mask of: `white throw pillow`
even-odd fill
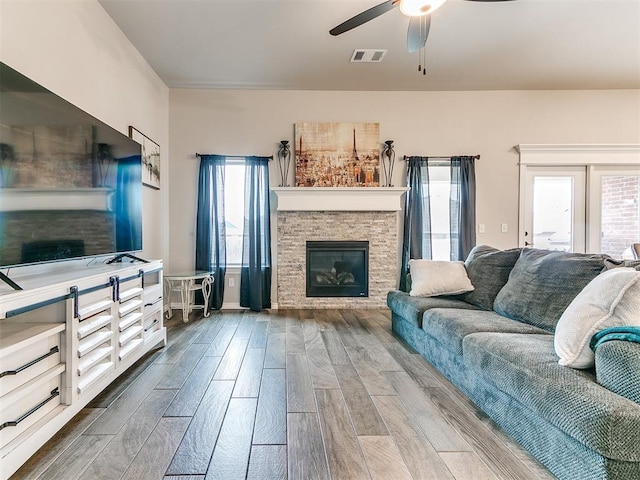
[[[630,268],[616,268],[602,273],[597,276],[577,295],[564,312],[558,322],[555,332],[554,343],[556,354],[560,357],[559,364],[565,366],[582,369],[594,367],[595,357],[589,346],[592,336],[603,329],[618,326],[640,326],[640,272]]]
[[[409,265],[409,269],[411,276],[411,288],[410,295],[415,296],[428,297],[442,295],[453,295],[475,290],[468,277],[466,269],[463,262],[440,261],[426,260],[410,260]]]

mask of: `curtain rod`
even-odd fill
[[[429,159],[438,160],[449,160],[454,156],[428,156],[427,158]],[[480,159],[481,157],[480,155],[476,155],[471,157],[474,159]],[[402,160],[406,160],[410,158],[409,156],[405,155],[404,155]]]
[[[230,158],[244,158],[248,156],[244,155],[246,156],[238,155],[217,155],[222,156]],[[209,154],[200,154],[196,152],[195,154],[196,158],[200,157],[204,155],[211,155]],[[271,155],[272,156],[267,156],[264,158],[270,158],[268,159],[273,160],[273,156]]]

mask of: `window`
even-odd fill
[[[572,240],[573,234],[573,196],[574,186],[572,176],[552,176],[546,177],[540,176],[533,179],[533,225],[532,229],[534,242],[537,248],[543,248],[551,250],[572,251],[573,244]],[[539,211],[543,215],[534,215]]]
[[[227,159],[225,170],[225,186],[224,188],[226,240],[227,265],[232,266],[240,266],[242,262],[242,253],[244,218],[244,196],[245,174],[245,163],[241,160]]]
[[[450,205],[451,181],[450,169],[449,165],[429,165],[429,186],[431,221],[432,259],[436,260],[449,261],[451,257]]]
[[[524,218],[526,246],[544,249],[572,252],[585,252],[585,188],[586,178],[585,167],[532,166],[527,168],[525,178]]]
[[[593,168],[591,178],[592,187],[588,198],[591,212],[595,218],[589,226],[590,235],[593,239],[590,245],[599,252],[608,254],[616,258],[634,258],[633,244],[640,242],[640,168],[598,166]]]
[[[479,157],[462,156],[430,158],[421,156],[407,157],[407,185],[410,191],[406,194],[400,283],[399,288],[406,291],[409,265],[410,259],[429,259],[445,261],[465,259],[475,244],[475,160]]]

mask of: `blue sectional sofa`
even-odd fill
[[[484,245],[474,249],[465,263],[468,275],[476,290],[453,297],[416,297],[402,291],[390,291],[386,301],[392,313],[393,330],[431,363],[509,434],[560,479],[582,480],[621,479],[640,479],[640,394],[640,344],[623,341],[606,342],[595,350],[595,368],[580,370],[559,365],[554,346],[554,331],[559,318],[576,295],[601,272],[610,258],[602,255],[585,255],[530,249],[500,251]]]

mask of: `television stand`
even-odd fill
[[[67,424],[97,396],[148,353],[166,344],[166,330],[163,319],[163,264],[159,259],[145,263],[105,265],[101,263],[88,266],[79,261],[73,265],[33,266],[30,271],[10,272],[25,290],[14,291],[0,290],[0,371],[15,372],[0,379],[2,399],[0,424],[0,480],[7,480],[54,435]]]
[[[12,280],[6,275],[4,273],[0,272],[0,280],[1,280],[6,283],[15,290],[24,290],[17,283]]]
[[[128,253],[124,253],[116,255],[113,259],[111,259],[105,263],[108,263],[106,264],[118,263],[122,263],[122,259],[126,257],[143,263],[149,263],[149,261]]]

